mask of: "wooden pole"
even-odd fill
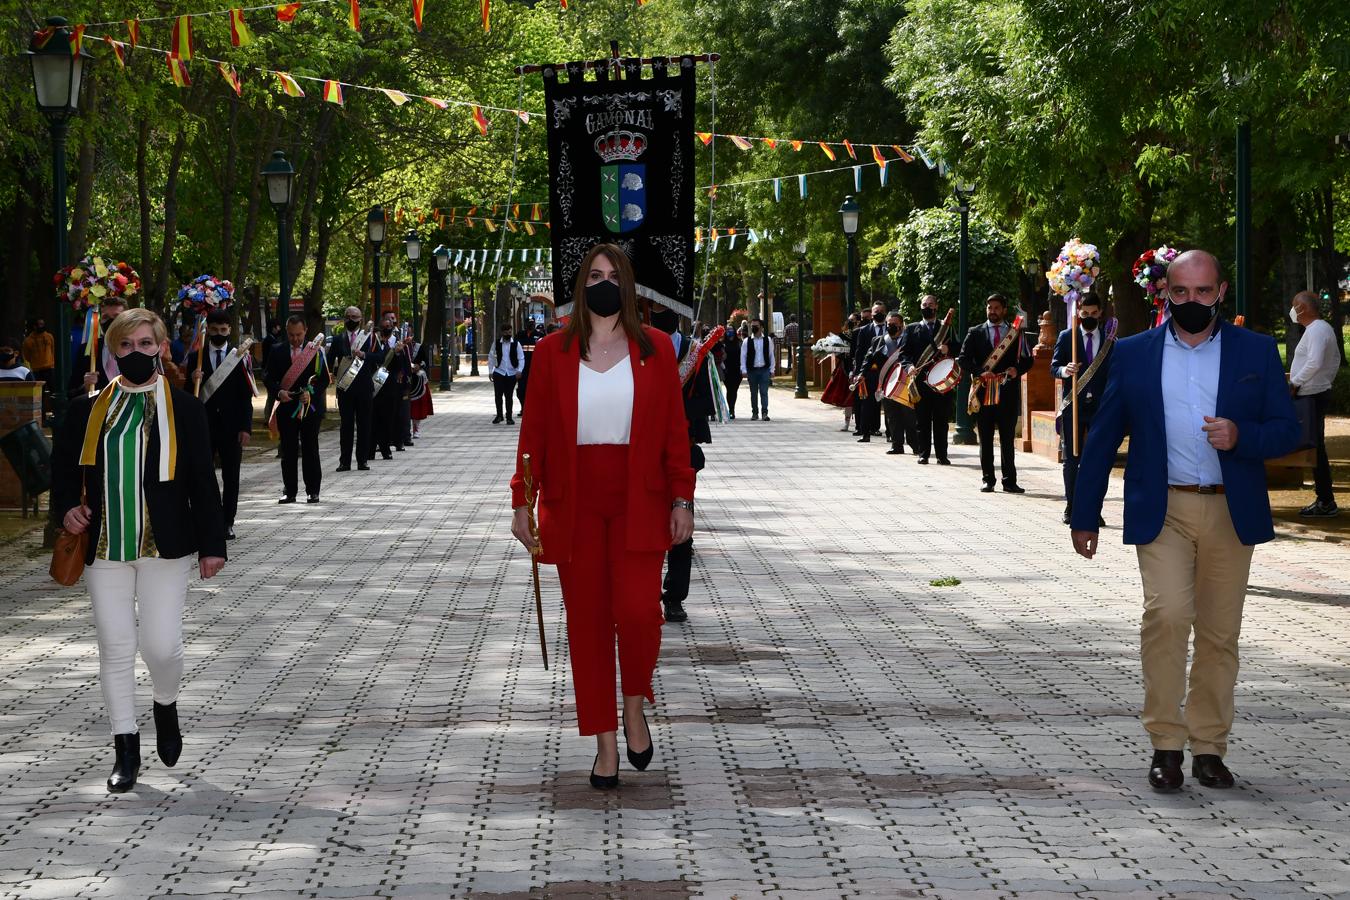
[[[535,547],[531,552],[532,577],[539,638],[544,668],[548,670],[548,655],[543,616],[538,563],[538,556],[542,551],[535,512],[535,493],[530,454],[524,454],[522,458],[527,506],[527,512],[530,532],[535,541]]]
[[[96,310],[93,319],[92,332],[89,344],[89,374],[96,374],[99,349],[99,339],[101,335],[101,319],[99,314],[102,310]],[[97,381],[88,393],[92,398],[97,392]]]
[[[199,317],[197,328],[197,353],[196,376],[193,389],[194,397],[199,397],[201,383],[203,376],[204,348],[205,342],[205,315]]]
[[[1078,360],[1079,320],[1076,314],[1076,304],[1071,323],[1071,335],[1072,361],[1074,365],[1074,370],[1071,380],[1072,430],[1072,452],[1074,457],[1080,456],[1079,437],[1078,371]]]

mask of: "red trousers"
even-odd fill
[[[617,730],[615,679],[616,641],[623,696],[643,695],[654,703],[651,681],[659,653],[663,617],[660,599],[663,552],[627,550],[627,445],[583,445],[578,447],[577,513],[571,561],[557,565],[564,600],[579,731],[582,736]]]

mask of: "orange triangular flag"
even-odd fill
[[[348,21],[349,27],[356,31],[360,32],[360,17],[359,0],[349,0]]]
[[[488,130],[489,122],[479,106],[473,106],[473,119],[481,134],[486,136]]]
[[[842,143],[849,155],[853,159],[857,159],[853,146],[848,139],[844,139]]]
[[[768,148],[772,149],[776,149],[777,143],[776,139],[765,138],[763,141]]]
[[[879,146],[874,144],[872,147],[873,158],[880,167],[884,169],[888,162],[881,152]]]
[[[803,141],[799,140],[791,140],[790,143],[791,147],[794,152],[799,152],[803,145]]]
[[[892,148],[904,163],[909,163],[913,162],[913,157],[902,147],[898,145],[892,145]]]
[[[830,161],[836,161],[836,154],[829,145],[824,142],[818,142],[820,147]]]
[[[288,23],[293,22],[302,4],[298,2],[295,2],[276,6],[276,17],[279,22]]]
[[[490,0],[481,0],[481,17],[484,32],[490,32]]]
[[[125,68],[125,56],[123,48],[125,45],[113,39],[108,35],[104,35],[103,40],[111,49],[115,57],[120,68]]]
[[[713,133],[707,132],[696,132],[697,136],[704,145],[708,145],[713,139]]]
[[[416,29],[419,33],[422,29],[424,5],[425,0],[412,0],[413,18]]]

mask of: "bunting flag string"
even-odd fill
[[[184,15],[177,18],[172,25],[171,36],[171,46],[170,55],[175,58],[187,61],[192,59],[192,16]]]
[[[143,23],[173,21],[183,17],[183,13],[158,16],[148,16],[131,19],[88,23],[89,27],[127,26],[129,33],[134,28],[135,32],[133,46],[140,40],[139,26]],[[283,5],[270,4],[244,7],[238,12],[277,11],[279,19],[283,9],[298,10],[302,3],[296,2]],[[186,14],[192,17],[226,14],[237,10],[226,8]],[[339,0],[304,0],[305,4],[313,6],[335,3]]]

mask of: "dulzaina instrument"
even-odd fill
[[[986,382],[982,376],[989,374],[1011,347],[1020,340],[1024,319],[1020,314],[1014,320],[1007,333],[986,360],[982,374],[972,377],[969,390],[967,407],[969,416],[977,414],[984,404],[994,405],[999,402],[1001,387],[1008,379],[1006,372]],[[981,393],[985,395],[982,400]]]
[[[542,551],[535,511],[536,494],[532,472],[531,456],[527,453],[522,455],[523,477],[526,493],[526,506],[530,533],[536,545],[531,552],[532,578],[540,645],[544,668],[548,670],[548,655],[542,608],[538,558]]]

